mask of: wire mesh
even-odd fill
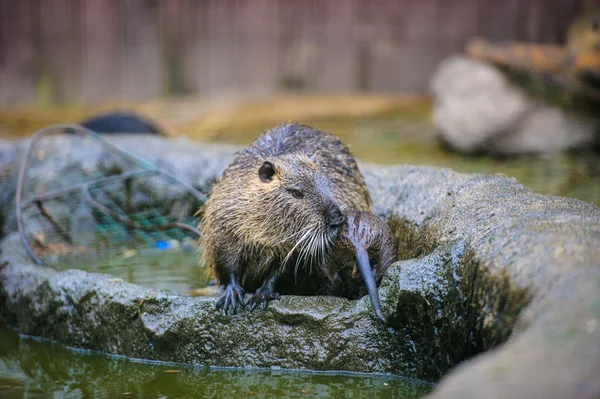
[[[34,135],[22,161],[17,190],[17,218],[22,241],[31,258],[38,264],[58,265],[105,261],[114,263],[115,259],[131,262],[132,254],[166,251],[191,251],[200,233],[195,227],[199,221],[193,216],[207,198],[202,193],[163,170],[148,162],[116,147],[95,133],[76,125],[56,125],[41,130]]]

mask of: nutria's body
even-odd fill
[[[216,304],[232,311],[239,301],[243,306],[242,292],[255,292],[250,302],[252,307],[277,297],[281,294],[326,294],[330,284],[324,283],[333,276],[328,270],[328,259],[346,220],[344,210],[371,211],[371,201],[362,176],[354,159],[345,145],[334,136],[309,127],[295,124],[284,124],[265,133],[247,148],[238,152],[220,180],[214,186],[203,210],[204,261],[213,266],[217,278],[225,291]]]

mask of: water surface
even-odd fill
[[[68,263],[64,264],[59,262],[52,265],[59,270],[64,270],[75,268],[90,272],[105,273],[128,282],[161,290],[167,290],[190,296],[210,296],[216,294],[216,286],[206,287],[214,280],[209,268],[200,266],[199,261],[199,255],[195,250],[185,251],[141,251],[133,249],[126,251],[133,254],[129,256],[119,256],[105,257],[95,260],[88,260],[76,263]]]
[[[187,367],[175,364],[143,363],[124,358],[111,357],[97,353],[70,350],[61,345],[47,341],[20,336],[14,331],[0,323],[0,397],[8,399],[17,398],[117,398],[121,397],[152,398],[246,398],[250,397],[265,398],[382,398],[415,399],[426,395],[432,388],[431,384],[389,376],[340,374],[274,370],[263,371],[234,369],[218,370],[203,367]]]

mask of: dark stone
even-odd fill
[[[133,134],[149,134],[162,135],[162,129],[154,123],[139,115],[128,111],[114,111],[109,113],[95,116],[80,122],[81,125],[95,132],[103,134],[120,134],[124,133]]]

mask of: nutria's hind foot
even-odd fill
[[[243,309],[246,304],[243,297],[244,291],[242,287],[236,283],[230,283],[225,287],[225,291],[221,294],[216,303],[216,307],[219,311],[222,307],[226,315],[227,314],[236,314],[238,305]]]
[[[249,301],[250,309],[252,312],[261,302],[263,309],[267,309],[267,305],[270,300],[280,300],[280,294],[272,291],[274,290],[270,287],[263,286],[256,291]]]

